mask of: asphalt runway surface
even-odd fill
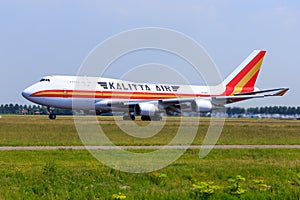
[[[145,150],[166,149],[213,149],[211,148],[218,149],[300,149],[300,145],[213,145],[204,145],[206,146],[198,145],[184,146],[178,145],[175,145],[171,146],[0,146],[0,151],[19,150],[25,151],[28,150],[33,150],[31,151],[40,150],[84,150],[88,149],[93,150],[114,150],[121,149],[128,150],[132,149],[139,150]]]

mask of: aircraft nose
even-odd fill
[[[29,89],[27,87],[26,89],[22,91],[22,95],[24,98],[29,99],[29,97],[31,93]]]

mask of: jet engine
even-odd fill
[[[128,111],[128,107],[126,107],[125,107],[123,102],[119,101],[109,100],[103,100],[101,101],[100,101],[95,104],[95,108],[96,110],[107,111],[113,111],[113,109],[123,109],[127,110],[125,109],[127,108]]]
[[[154,116],[158,110],[157,106],[155,104],[145,103],[138,103],[140,104],[136,104],[134,108],[134,111],[136,115],[147,116]]]
[[[197,99],[191,102],[191,107],[192,111],[197,112],[209,112],[211,111],[213,106],[212,105],[211,101],[203,99]]]

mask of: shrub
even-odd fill
[[[113,194],[112,197],[113,200],[121,200],[126,199],[126,195],[125,195],[121,193],[117,193],[119,194]]]
[[[197,198],[203,199],[207,199],[214,194],[216,194],[214,193],[222,187],[220,187],[216,185],[214,185],[214,182],[200,182],[197,184],[193,184],[193,196]]]
[[[239,195],[243,194],[248,190],[245,190],[245,189],[241,187],[241,182],[246,180],[245,178],[240,175],[237,175],[233,180],[232,178],[228,180],[228,181],[232,183],[232,184],[228,187],[230,194],[235,195]]]

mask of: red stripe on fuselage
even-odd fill
[[[147,100],[156,99],[177,98],[194,97],[211,97],[211,95],[201,94],[188,94],[172,93],[168,93],[146,92],[134,92],[112,91],[97,91],[75,90],[42,90],[44,91],[39,91],[32,94],[31,96],[34,97],[48,97],[69,98],[101,98],[106,99],[110,98],[121,99],[143,99]]]

